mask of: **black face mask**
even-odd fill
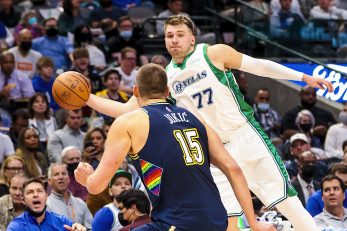
[[[307,133],[311,131],[313,124],[311,123],[300,123],[300,128],[301,128],[303,132]]]
[[[69,174],[71,175],[72,174],[73,175],[74,174],[74,170],[78,167],[79,162],[75,162],[77,163],[73,163],[67,164],[67,169]]]
[[[91,33],[82,33],[80,37],[80,41],[83,42],[91,42],[92,41],[92,37]]]
[[[100,4],[103,8],[107,8],[111,6],[112,6],[112,1],[102,1],[102,0],[99,2]]]
[[[30,41],[22,41],[19,46],[20,49],[26,52],[30,50],[32,46],[32,42]]]
[[[124,227],[130,224],[130,222],[129,221],[124,219],[124,214],[121,212],[119,212],[118,215],[118,219],[121,225]]]
[[[41,216],[42,215],[43,215],[46,210],[47,206],[45,205],[44,209],[40,212],[35,212],[28,207],[26,207],[26,211],[28,211],[28,213],[32,216],[36,218]]]
[[[315,106],[316,102],[308,102],[301,100],[301,103],[304,108],[311,108]]]
[[[304,178],[309,178],[307,179],[313,178],[314,175],[316,170],[316,165],[304,165],[303,167],[302,165],[302,169],[301,171]]]
[[[58,35],[58,31],[57,28],[53,27],[50,27],[46,29],[46,35],[50,37],[54,37]]]

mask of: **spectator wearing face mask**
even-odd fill
[[[61,154],[62,162],[62,163],[67,165],[67,169],[69,177],[70,182],[68,188],[75,197],[78,197],[85,201],[87,200],[88,192],[85,187],[84,187],[77,182],[74,175],[74,171],[82,160],[82,156],[81,152],[77,147],[73,146],[68,146],[63,149]]]
[[[103,70],[106,66],[106,59],[105,55],[102,50],[100,50],[97,46],[93,44],[93,37],[90,28],[86,25],[77,26],[74,32],[74,44],[75,48],[85,48],[88,50],[89,56],[90,64],[96,67],[97,70]]]
[[[343,154],[342,145],[345,140],[347,140],[347,104],[345,104],[342,111],[340,112],[339,117],[338,119],[340,123],[335,124],[330,127],[327,133],[326,139],[325,142],[325,146],[324,146],[327,156],[331,158],[334,157],[341,159],[343,158]]]
[[[279,139],[280,132],[281,118],[277,112],[273,109],[270,106],[270,92],[268,89],[264,88],[260,88],[257,92],[257,93],[254,99],[255,104],[253,106],[255,119],[258,121],[263,128],[266,133],[269,137],[271,140]]]
[[[32,32],[28,29],[23,29],[19,32],[18,37],[18,46],[12,47],[14,48],[9,49],[9,52],[13,54],[15,58],[15,67],[29,78],[32,79],[34,75],[37,71],[36,65],[38,61],[42,56],[41,53],[38,52],[31,49],[32,45],[32,38],[33,40]]]
[[[24,14],[21,19],[20,24],[19,24],[15,27],[14,34],[17,44],[18,42],[18,37],[20,33],[23,29],[27,29],[31,32],[32,38],[34,38],[41,37],[43,34],[43,29],[41,25],[39,23],[37,17],[36,12],[32,10]]]
[[[69,41],[67,37],[62,36],[58,36],[58,32],[57,21],[55,18],[50,18],[45,20],[44,25],[45,32],[45,36],[40,37],[33,40],[33,44],[32,45],[33,49],[41,53],[41,54],[50,58],[54,61],[55,67],[57,69],[65,69],[69,68],[71,63],[72,57],[71,53],[73,52],[73,44]]]
[[[118,26],[118,28],[119,36],[113,38],[109,40],[109,51],[108,53],[111,58],[119,62],[121,59],[121,50],[125,48],[126,47],[131,47],[135,49],[140,59],[140,64],[144,64],[148,63],[148,59],[145,55],[143,50],[143,46],[137,41],[139,40],[135,38],[134,27],[133,23],[129,17],[128,16],[124,16],[119,19]]]
[[[119,204],[119,208],[121,212],[118,215],[119,221],[124,227],[118,231],[129,231],[135,229],[135,228],[152,222],[150,216],[150,203],[148,198],[144,192],[140,190],[134,189],[130,189],[124,191],[117,196],[116,199]]]
[[[314,116],[315,120],[315,124],[313,128],[313,133],[321,138],[324,138],[328,129],[331,124],[337,123],[331,112],[316,106],[317,98],[315,89],[308,86],[306,86],[301,89],[300,96],[300,104],[295,107],[291,109],[283,116],[282,121],[281,128],[283,136],[287,139],[294,134],[298,132],[297,127],[295,123],[295,120],[298,114],[301,110],[306,109],[310,111]]]
[[[313,134],[313,128],[315,125],[315,118],[312,113],[308,110],[304,109],[299,112],[295,120],[295,123],[299,132],[304,134],[306,135],[311,146],[312,147],[318,148],[322,149],[323,147],[319,138]]]
[[[301,202],[305,208],[308,199],[315,191],[319,189],[319,184],[320,182],[316,179],[313,178],[317,170],[317,159],[313,153],[309,151],[304,151],[306,152],[301,153],[298,158],[298,168],[299,172],[295,179],[291,181],[292,184],[295,189],[298,193],[298,197]]]

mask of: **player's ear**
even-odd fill
[[[139,97],[140,95],[139,94],[139,90],[137,85],[134,85],[133,90],[133,94],[135,97]]]
[[[191,42],[191,46],[194,46],[196,41],[196,40],[195,36],[192,36]]]

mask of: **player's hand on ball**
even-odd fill
[[[252,228],[252,231],[276,231],[276,229],[274,225],[270,223],[258,222],[257,222],[255,226],[250,228]]]
[[[80,162],[78,166],[74,171],[76,181],[81,184],[81,185],[86,186],[86,183],[89,176],[94,173],[94,171],[93,167],[89,164],[84,162]]]

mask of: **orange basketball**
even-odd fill
[[[86,103],[89,98],[90,92],[90,88],[89,84],[83,75],[80,73],[72,71],[68,71],[59,75],[55,80],[52,87],[52,94],[54,99],[62,108],[70,110],[74,110],[82,107]]]

